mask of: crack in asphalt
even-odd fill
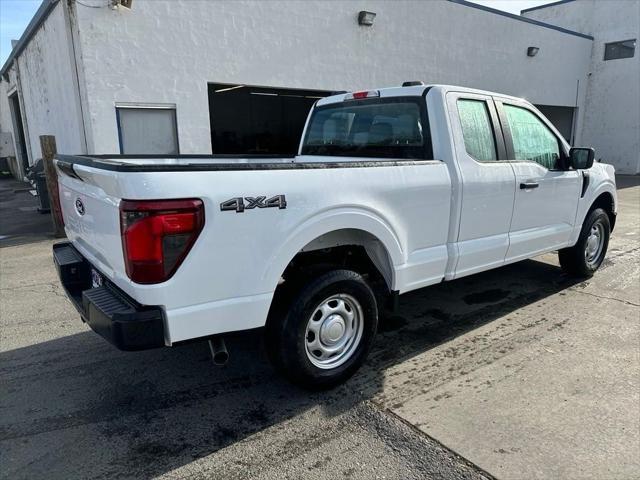
[[[618,298],[605,296],[596,294],[591,292],[587,292],[574,287],[569,289],[572,292],[578,293],[601,299],[614,301],[631,306],[640,307],[640,304]]]

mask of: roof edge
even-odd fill
[[[477,4],[467,0],[447,0],[450,2],[456,4],[481,10],[513,19],[538,26],[555,30],[564,33],[591,40],[595,40],[593,36],[585,34],[547,23],[510,13],[499,10],[479,4]],[[572,0],[562,0],[563,3]]]
[[[5,76],[16,57],[24,50],[33,36],[55,7],[59,0],[43,0],[40,6],[24,31],[15,47],[12,50],[0,71],[0,76]]]
[[[554,2],[537,6],[521,10],[521,14],[528,12],[545,8],[573,2],[574,0],[560,0],[555,2]]]

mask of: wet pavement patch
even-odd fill
[[[383,318],[380,322],[378,328],[378,332],[384,333],[385,332],[395,331],[407,325],[408,322],[406,318],[398,315],[393,315]]]
[[[463,297],[463,301],[468,305],[480,304],[485,303],[491,303],[498,302],[508,297],[511,292],[501,289],[490,289],[484,291],[471,294],[467,295]]]

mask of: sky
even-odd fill
[[[41,0],[0,0],[0,63],[3,65],[11,50],[11,39],[19,39],[31,19],[41,3]]]
[[[520,14],[520,11],[529,8],[554,2],[558,0],[470,0],[472,2],[514,14]]]
[[[41,0],[0,0],[0,65],[4,64],[11,50],[11,40],[20,38],[24,30],[35,13],[41,3]],[[512,13],[517,14],[523,9],[543,4],[550,3],[555,0],[471,0],[476,3]]]

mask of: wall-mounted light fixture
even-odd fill
[[[532,57],[536,56],[539,50],[539,47],[531,46],[527,48],[527,55],[528,57]]]
[[[116,9],[121,6],[122,7],[129,9],[133,8],[132,7],[133,0],[110,0],[109,4],[112,9]]]
[[[367,11],[360,11],[358,15],[358,24],[362,26],[372,26],[374,22],[375,16],[376,18],[376,13]]]

